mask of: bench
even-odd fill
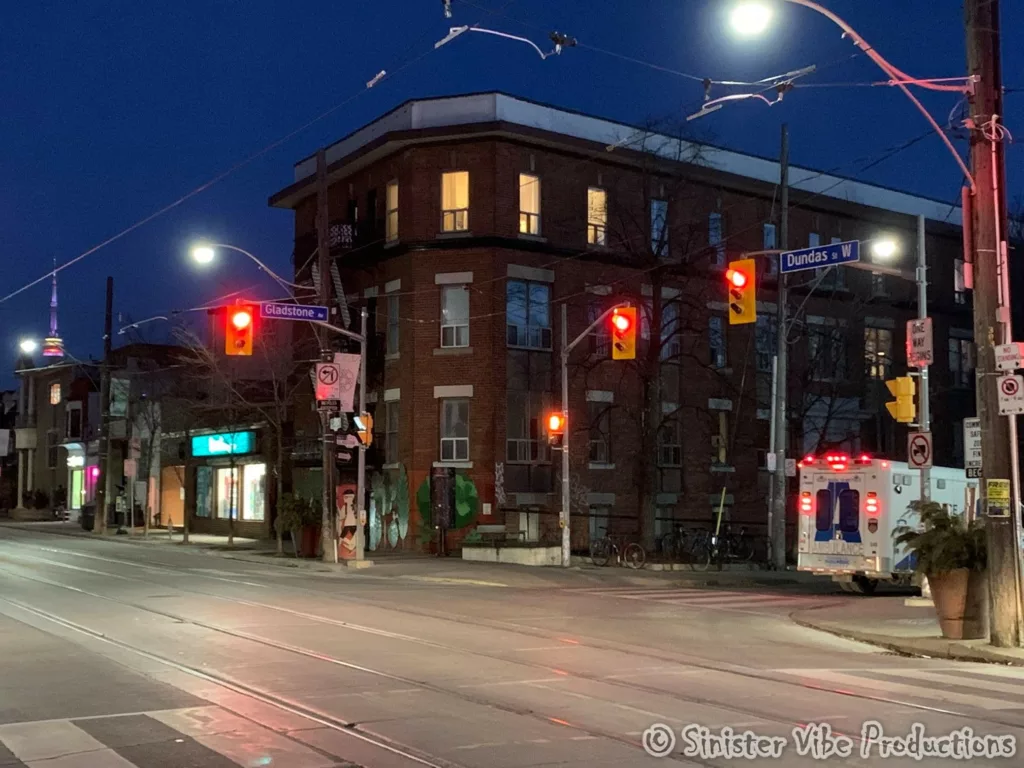
[[[478,524],[475,529],[480,535],[483,541],[496,547],[508,541],[516,541],[525,537],[525,532],[508,532],[504,524]]]

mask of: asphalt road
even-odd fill
[[[797,626],[787,619],[793,611],[863,599],[817,585],[716,589],[669,577],[616,580],[585,573],[421,561],[337,574],[234,561],[177,548],[134,546],[26,532],[0,528],[0,765],[39,768],[216,768],[239,765],[317,768],[338,765],[491,768],[675,765],[744,765],[751,761],[713,755],[714,739],[699,747],[696,726],[756,733],[766,755],[754,765],[820,765],[814,754],[800,755],[794,729],[836,749],[827,765],[965,765],[964,761],[879,756],[881,744],[862,740],[864,722],[877,721],[887,737],[908,735],[918,722],[934,737],[968,727],[976,734],[1013,737],[974,744],[981,752],[1008,752],[1024,734],[1024,673],[1012,668],[904,658]],[[669,757],[649,757],[641,744],[664,744],[650,727],[666,725],[677,741]],[[969,765],[1020,765],[1024,744],[1014,757],[974,757]],[[834,737],[830,742],[808,723],[829,723]]]

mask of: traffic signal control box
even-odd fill
[[[744,259],[730,262],[726,271],[726,278],[728,294],[729,318],[730,325],[755,323],[757,318],[756,309],[756,263],[754,259]]]
[[[916,389],[915,383],[912,377],[906,376],[886,381],[886,385],[889,391],[897,400],[886,402],[886,408],[896,421],[903,423],[910,423],[914,421],[916,414],[916,406],[914,400]]]

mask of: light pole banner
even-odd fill
[[[340,412],[354,412],[355,393],[359,376],[360,360],[360,354],[336,353],[334,357],[334,362],[339,368]]]

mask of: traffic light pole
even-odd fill
[[[786,518],[787,484],[785,460],[788,437],[787,399],[788,395],[788,321],[787,317],[788,295],[787,275],[782,270],[781,258],[779,256],[776,328],[777,339],[776,364],[776,391],[773,405],[775,418],[774,443],[772,449],[775,454],[775,469],[773,477],[771,503],[768,518],[768,536],[770,543],[772,565],[775,570],[786,570]],[[789,153],[788,126],[784,123],[781,129],[780,164],[780,225],[777,245],[780,251],[788,250],[789,208]]]
[[[918,295],[918,318],[924,321],[928,316],[927,293],[927,274],[925,218],[922,214],[917,219],[917,265],[915,273]],[[919,411],[918,428],[921,432],[930,433],[929,367],[925,365],[919,369]],[[925,503],[931,500],[931,474],[930,467],[921,468],[920,502]]]
[[[365,485],[366,463],[366,446],[361,440],[358,447],[356,516],[357,520],[356,541],[356,561],[363,561],[365,557]],[[360,330],[362,340],[360,346],[359,390],[358,409],[361,414],[366,412],[366,382],[367,348],[366,340],[367,332],[367,311],[365,307],[360,310]]]
[[[336,445],[330,425],[330,413],[326,410],[320,410],[322,445],[322,558],[324,562],[338,563],[337,519],[334,476]],[[320,277],[319,300],[322,306],[331,307],[331,290],[330,249],[328,233],[328,188],[325,150],[321,148],[316,154],[317,241],[319,273]],[[320,340],[320,357],[323,362],[331,362],[334,356],[326,334],[322,334]]]
[[[569,406],[568,367],[569,356],[574,348],[611,315],[616,310],[630,305],[626,303],[619,303],[604,312],[570,343],[568,339],[567,305],[563,301],[561,319],[562,340],[561,351],[561,374],[562,406],[561,411],[564,421],[561,470],[561,508],[560,517],[561,539],[561,565],[569,568],[571,560],[571,533],[570,520],[571,502],[569,436],[571,428],[568,410]]]

